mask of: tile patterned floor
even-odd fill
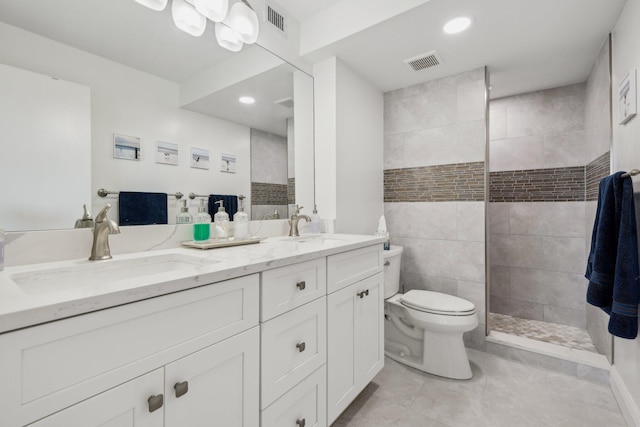
[[[598,353],[592,342],[588,334],[585,330],[575,327],[533,320],[523,319],[495,313],[489,313],[489,324],[490,330],[501,332],[559,345],[566,347],[589,351]]]
[[[528,366],[479,351],[468,350],[475,378],[468,381],[451,380],[427,374],[405,366],[387,358],[383,369],[336,421],[331,427],[547,427],[622,427],[626,425],[609,387],[589,382],[567,375]]]

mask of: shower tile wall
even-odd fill
[[[589,162],[585,139],[585,84],[579,84],[495,100],[490,102],[490,250],[490,307],[492,312],[530,319],[581,327],[586,326],[585,303],[586,281],[583,276],[585,268],[585,165]]]
[[[401,282],[405,290],[424,289],[456,295],[472,301],[477,308],[481,325],[465,336],[466,345],[483,349],[485,324],[484,165],[486,141],[485,112],[485,70],[481,68],[464,73],[385,93],[385,131],[384,186],[385,214],[392,244],[404,246]]]
[[[251,219],[261,219],[266,215],[278,211],[280,218],[286,218],[288,211],[289,188],[288,171],[288,157],[287,138],[251,128],[251,180],[252,184],[251,205]]]

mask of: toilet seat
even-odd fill
[[[423,312],[440,315],[453,316],[469,316],[475,314],[475,308],[474,304],[464,299],[456,297],[451,295],[423,290],[411,290],[400,297],[399,302],[406,307]]]

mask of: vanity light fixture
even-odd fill
[[[228,0],[193,0],[193,3],[197,11],[204,16],[214,22],[220,22],[225,19],[228,9]]]
[[[237,52],[241,50],[244,44],[237,33],[237,32],[221,22],[217,22],[215,25],[215,33],[217,41],[220,46],[233,52]]]
[[[255,99],[253,97],[247,96],[243,96],[239,97],[239,102],[243,103],[244,104],[253,104],[255,103]]]
[[[156,11],[160,11],[164,10],[167,4],[168,0],[134,0],[137,2],[151,9]]]
[[[183,0],[172,0],[172,15],[174,23],[178,28],[193,36],[197,37],[202,35],[206,28],[207,19],[196,10],[195,7]]]
[[[472,22],[471,18],[462,16],[463,17],[457,17],[450,20],[443,26],[443,31],[448,34],[456,34],[464,31],[469,28]]]
[[[243,43],[252,44],[257,41],[259,30],[259,24],[258,17],[256,13],[246,0],[242,0],[233,5],[227,19],[228,26],[238,33],[239,36]]]

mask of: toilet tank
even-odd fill
[[[400,277],[401,257],[404,247],[391,245],[389,250],[383,250],[384,258],[384,298],[387,299],[399,292],[400,288]]]

